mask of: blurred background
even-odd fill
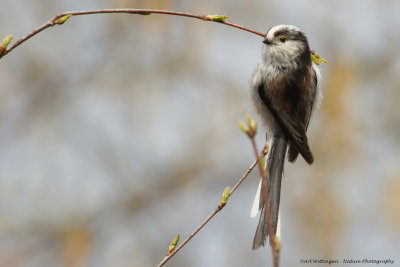
[[[47,29],[0,60],[0,267],[83,266],[154,266],[162,260],[172,239],[177,233],[186,238],[216,206],[226,185],[233,186],[254,159],[249,139],[237,128],[237,121],[249,113],[256,117],[249,98],[249,78],[261,54],[262,37],[223,25],[186,18],[162,15],[147,16],[114,14],[72,17],[66,24]],[[310,143],[316,162],[310,167],[300,158],[295,164],[286,163],[281,200],[282,226],[281,266],[299,266],[301,259],[391,259],[400,262],[400,68],[399,1],[358,0],[354,1],[282,0],[211,1],[181,0],[103,0],[99,1],[1,0],[0,19],[0,38],[12,33],[16,40],[62,11],[118,7],[165,9],[203,14],[227,14],[230,21],[264,32],[270,27],[279,24],[296,24],[307,33],[311,47],[330,62],[322,66],[324,100],[309,129]],[[258,220],[248,217],[258,182],[258,174],[253,172],[229,201],[227,206],[182,250],[165,266],[269,266],[272,260],[270,248],[251,251],[252,241]],[[257,137],[259,148],[264,142],[264,132],[261,127]]]

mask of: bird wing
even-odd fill
[[[272,115],[277,123],[280,127],[284,134],[291,142],[297,149],[303,157],[309,164],[313,164],[313,156],[310,150],[306,134],[306,130],[304,122],[304,119],[297,118],[293,114],[289,114],[288,110],[281,108],[275,104],[271,101],[271,97],[266,89],[266,85],[265,82],[261,82],[258,86],[258,93],[261,99],[266,106],[268,110]]]
[[[314,68],[312,68],[312,84],[310,90],[311,88],[311,97],[305,108],[305,117],[304,115],[305,123],[305,129],[307,130],[313,111],[313,110],[317,104],[316,103],[317,100],[318,80],[317,74]],[[296,160],[299,153],[295,146],[290,145],[289,147],[288,154],[288,158],[289,162],[293,162]]]

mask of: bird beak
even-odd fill
[[[264,44],[271,45],[272,43],[273,42],[269,41],[266,37],[263,42]]]

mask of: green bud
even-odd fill
[[[324,59],[318,54],[316,54],[316,57],[318,61],[325,63],[326,63],[328,62]]]
[[[168,255],[174,251],[179,241],[180,235],[178,234],[172,241],[169,246],[168,252],[167,255]]]
[[[316,64],[316,65],[320,65],[320,64],[316,58],[315,55],[311,54],[311,58],[312,62]]]
[[[241,131],[245,133],[248,133],[249,129],[248,127],[243,121],[239,120],[238,123],[238,125]]]
[[[313,61],[316,65],[320,65],[321,61],[323,63],[327,63],[327,61],[320,56],[317,52],[313,51],[312,51],[311,55],[310,53],[311,57],[312,63]]]
[[[0,47],[0,52],[5,49],[6,49],[10,42],[12,41],[13,37],[11,34],[7,35],[2,41]]]
[[[246,116],[247,121],[248,125],[250,125],[252,120],[251,116],[249,116],[251,115],[247,113]]]
[[[153,13],[151,12],[141,12],[137,14],[141,15],[150,15]]]
[[[263,156],[260,156],[258,162],[259,160],[259,164],[262,169],[265,169],[266,168],[265,164],[265,160]]]
[[[60,25],[66,22],[72,15],[73,14],[69,14],[65,15],[59,18],[54,21],[55,24],[59,24]]]
[[[224,20],[229,17],[225,15],[207,15],[206,17],[211,20],[213,21],[220,22],[224,21]]]
[[[220,205],[225,205],[229,198],[230,194],[230,189],[228,185],[224,190],[221,198]]]
[[[246,116],[248,124],[253,131],[254,132],[256,132],[257,126],[257,124],[255,120],[248,114],[246,114]]]
[[[263,154],[265,155],[269,152],[270,144],[271,143],[267,142],[264,148]]]
[[[280,250],[281,246],[281,244],[279,239],[276,235],[273,237],[275,245],[275,250],[278,251]]]

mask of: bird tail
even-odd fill
[[[287,147],[287,142],[284,137],[272,137],[271,140],[270,148],[267,155],[266,163],[268,183],[268,193],[272,227],[274,234],[276,234],[278,221],[280,198],[281,184]],[[254,206],[257,210],[257,203],[258,205],[258,211],[261,210],[261,214],[253,242],[253,250],[265,245],[266,239],[268,235],[268,227],[265,204],[261,186],[258,187],[261,192],[257,192],[251,215],[254,215]]]

